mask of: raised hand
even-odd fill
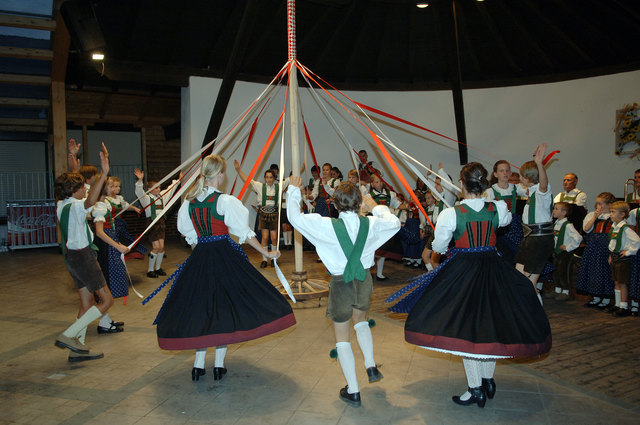
[[[143,180],[144,176],[144,172],[138,168],[135,168],[134,170],[134,174],[139,181]]]
[[[102,151],[99,153],[101,166],[102,173],[107,174],[108,174],[109,170],[109,156],[108,151],[103,141],[102,146]]]
[[[536,164],[540,164],[544,158],[545,156],[547,145],[544,141],[541,145],[537,146],[535,150],[534,149],[533,159]]]
[[[296,187],[302,187],[303,182],[301,177],[299,176],[291,176],[290,179],[290,184]]]
[[[236,158],[234,161],[234,167],[236,170],[240,168],[240,164]]]
[[[68,149],[69,153],[77,157],[78,154],[80,149],[80,144],[76,142],[76,140],[72,138],[70,138],[68,144]]]

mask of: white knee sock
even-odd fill
[[[220,368],[224,367],[224,362],[227,350],[227,346],[226,345],[224,346],[216,347],[215,358],[214,363],[214,367]]]
[[[560,294],[562,292],[562,288],[561,287],[557,287],[556,285],[555,289],[555,293],[558,294]]]
[[[364,363],[366,368],[375,367],[376,365],[374,358],[374,354],[373,345],[372,335],[368,321],[364,321],[358,323],[354,325],[358,342],[364,357]]]
[[[614,291],[615,301],[615,305],[616,307],[620,307],[621,297],[621,291],[616,289]]]
[[[101,317],[103,315],[98,308],[94,305],[62,333],[67,337],[72,338],[77,337],[81,332],[85,328],[94,321]]]
[[[205,369],[205,360],[207,348],[203,348],[201,349],[197,349],[195,354],[194,367],[193,365],[194,368]]]
[[[384,266],[385,258],[386,257],[379,257],[376,263],[377,267],[377,276],[381,278],[382,278],[386,277],[382,274]]]
[[[638,301],[632,300],[631,302],[632,310],[638,310],[639,306],[639,305]]]
[[[149,254],[149,259],[148,272],[151,272],[155,270],[155,268],[156,254],[152,253]]]
[[[481,373],[481,378],[488,379],[494,378],[493,377],[495,371],[496,363],[496,361],[494,360],[482,360],[480,364],[481,368],[480,367]]]
[[[538,290],[542,290],[543,288],[543,284],[544,286],[543,282],[538,282],[536,283],[536,287]]]
[[[155,269],[153,270],[157,270],[161,268],[162,261],[164,257],[164,250],[163,252],[159,252],[156,256],[155,265]]]
[[[481,368],[480,361],[478,360],[467,358],[463,358],[463,364],[464,366],[469,388],[476,388],[481,386]],[[463,401],[468,400],[472,395],[467,391],[459,397]]]
[[[80,343],[84,344],[86,335],[87,327],[84,327],[79,333],[77,336],[78,339]]]
[[[355,359],[349,342],[338,342],[336,346],[339,361],[348,385],[348,393],[355,393],[359,392],[359,389],[355,367]]]
[[[620,302],[619,308],[620,307],[622,309],[628,309],[628,302]]]
[[[104,327],[106,328],[110,328],[112,320],[108,312],[106,312],[100,319],[98,326]]]

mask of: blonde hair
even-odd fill
[[[348,173],[348,177],[352,177],[350,176],[354,175],[359,178],[359,172],[355,169],[351,169]]]
[[[215,155],[210,155],[204,158],[200,174],[189,190],[185,200],[193,200],[200,194],[203,189],[205,180],[216,177],[218,175],[225,172],[226,168],[226,162],[224,158],[219,155],[213,154]]]
[[[610,210],[614,210],[621,211],[624,213],[624,217],[622,217],[626,219],[629,216],[630,208],[629,204],[623,201],[616,201],[611,204],[610,209]]]

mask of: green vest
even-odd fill
[[[626,224],[624,224],[616,231],[613,230],[613,226],[612,228],[609,235],[610,237],[610,241],[615,239],[616,243],[613,252],[617,253],[621,251],[622,245],[622,238],[624,231],[624,229],[629,226]]]
[[[512,214],[516,212],[517,189],[514,184],[512,192],[510,195],[502,195],[494,188],[492,188],[494,195],[495,200],[502,200],[507,203]]]
[[[391,201],[391,196],[389,191],[384,187],[383,187],[381,191],[377,194],[375,193],[373,187],[370,191],[371,196],[377,204],[381,205],[385,205],[389,206]]]
[[[61,248],[64,254],[66,254],[66,242],[68,238],[69,217],[70,213],[71,203],[66,204],[62,210],[60,219],[61,239]],[[93,239],[88,224],[85,219],[87,239],[89,241],[89,245],[93,250],[97,251],[100,249],[93,243]]]
[[[536,203],[537,202],[536,197],[534,192],[533,196],[529,196],[527,201],[527,205],[529,205],[528,214],[528,223],[526,223],[532,225],[534,224],[538,224],[540,223],[536,223],[535,219]],[[553,200],[550,205],[550,210],[552,213],[553,209]]]
[[[151,218],[154,219],[156,218],[156,211],[158,210],[162,210],[164,207],[163,199],[162,196],[155,198],[151,195],[149,195],[149,197],[151,201],[150,206],[151,214]],[[160,206],[156,206],[156,200],[160,199]]]
[[[579,191],[578,192],[577,194],[573,196],[569,196],[565,195],[565,192],[562,192],[560,196],[560,202],[575,203],[578,195],[583,192]]]
[[[332,225],[341,247],[344,254],[347,259],[347,263],[343,275],[344,282],[350,282],[356,279],[360,281],[364,281],[367,273],[361,262],[361,258],[368,234],[369,230],[369,221],[367,217],[359,217],[360,224],[355,243],[352,243],[344,223],[341,219],[332,219]]]
[[[556,254],[557,254],[563,251],[559,248],[559,247],[564,244],[564,238],[566,230],[566,228],[569,223],[568,219],[567,221],[563,223],[560,229],[556,231],[554,228],[554,236],[556,237],[556,241],[554,250]]]
[[[273,200],[275,205],[273,206],[278,207],[278,198],[279,188],[278,183],[274,183],[275,191],[275,195],[271,196],[267,196],[266,192],[267,188],[267,185],[265,184],[262,185],[262,197],[261,204],[262,206],[266,206],[266,201],[269,200]]]
[[[475,211],[467,205],[461,204],[454,207],[456,214],[456,228],[453,234],[456,243],[456,247],[465,248],[483,246],[494,246],[496,238],[495,231],[499,226],[499,218],[497,209],[493,203],[486,201],[484,207],[479,211]]]

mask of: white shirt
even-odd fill
[[[58,220],[60,220],[63,208],[69,203],[73,204],[70,206],[67,238],[66,245],[67,249],[78,250],[87,247],[93,240],[93,234],[90,229],[87,233],[87,214],[90,213],[93,207],[87,208],[84,207],[84,199],[79,200],[73,197],[69,197],[61,201],[58,201],[57,206],[57,214]],[[90,241],[87,236],[89,232]]]
[[[107,196],[106,199],[110,202],[115,205],[121,205],[123,210],[127,210],[130,206],[130,204],[125,201],[122,195],[116,195],[115,197],[111,197]]]
[[[572,223],[568,223],[565,229],[564,239],[562,245],[566,246],[566,251],[570,252],[574,250],[579,246],[582,241],[582,237],[575,228]],[[554,225],[554,231],[559,231],[564,223],[568,221],[567,217],[556,221]],[[554,244],[557,243],[558,236],[554,236]]]
[[[146,208],[151,202],[151,197],[144,192],[143,186],[143,182],[139,180],[135,184],[135,193],[144,209],[147,218],[151,218],[151,208]],[[160,193],[159,197],[155,198],[155,202],[156,206],[164,208],[172,197],[174,193],[178,186],[179,180],[173,180],[170,186],[165,190]]]
[[[561,197],[563,193],[565,197],[575,197],[575,201],[570,201],[566,200],[563,202],[571,203],[580,206],[585,206],[587,202],[587,194],[576,188],[575,188],[568,192],[562,192],[558,193],[554,199],[554,203],[561,202]]]
[[[625,256],[630,256],[635,255],[640,247],[640,238],[630,227],[626,227],[623,232],[620,251],[626,251]],[[611,239],[608,246],[609,251],[613,252],[615,248],[616,244],[616,239]],[[625,223],[624,219],[622,221],[612,227],[612,232],[619,230]]]
[[[225,194],[223,194],[218,198],[216,211],[219,215],[224,216],[224,223],[228,228],[230,233],[238,237],[240,244],[244,243],[246,239],[250,239],[256,236],[250,228],[248,224],[249,212],[242,202],[233,196]],[[178,230],[185,238],[190,245],[197,244],[197,233],[189,214],[189,207],[190,201],[185,200],[179,209],[177,223]],[[202,191],[196,198],[199,201],[203,201],[210,195],[215,192],[222,192],[217,189],[209,186],[205,186]]]
[[[266,183],[258,182],[260,181],[251,180],[251,184],[252,188],[256,195],[257,206],[262,206],[262,194],[263,186],[266,186],[266,193],[265,191],[267,197],[275,197],[270,200],[269,199],[265,200],[265,206],[274,206],[278,197],[278,193],[276,191],[276,186],[277,182],[270,186],[266,185]],[[289,179],[288,178],[283,181],[282,193],[284,193],[289,183]]]
[[[552,203],[553,201],[551,188],[548,183],[546,192],[541,192],[539,189],[539,183],[538,183],[528,188],[529,197],[534,196],[536,197],[535,224],[552,223]],[[528,203],[524,208],[522,215],[523,221],[526,224],[530,224],[528,215],[529,209]]]
[[[436,224],[432,246],[433,251],[440,253],[446,252],[450,242],[456,229],[457,219],[455,207],[449,207],[442,211],[439,216]],[[503,227],[510,224],[512,217],[511,213],[507,208],[507,204],[501,200],[496,201],[492,201],[495,205],[498,213],[499,223],[499,227]],[[463,199],[460,203],[465,205],[477,212],[483,209],[486,202],[484,198],[471,198],[467,199]]]
[[[94,222],[106,222],[106,217],[111,210],[111,205],[106,201],[98,201],[94,206],[91,212],[92,217]]]
[[[637,219],[639,214],[640,214],[640,208],[636,208],[632,210],[631,210],[629,214],[629,216],[626,220],[627,223],[632,226],[636,226],[637,225],[639,220]]]
[[[301,199],[301,193],[298,187],[290,186],[287,191],[288,201],[287,215],[291,224],[316,247],[316,251],[329,271],[333,275],[342,275],[347,263],[347,259],[343,252],[332,225],[331,218],[323,217],[318,214],[302,214],[299,207]],[[368,218],[369,230],[361,258],[361,263],[366,270],[374,265],[374,252],[400,230],[400,223],[397,217],[392,214],[386,206],[376,206],[372,211],[373,216]],[[339,217],[344,223],[351,240],[355,242],[360,224],[359,217],[356,212],[340,212]]]
[[[587,233],[590,233],[593,229],[593,224],[592,226],[588,228],[586,227],[588,222],[594,217],[595,213],[596,212],[591,212],[586,215],[586,216],[583,221],[583,231]],[[610,213],[604,213],[599,216],[598,215],[598,219],[603,220],[610,218]],[[595,220],[594,223],[595,225]]]

